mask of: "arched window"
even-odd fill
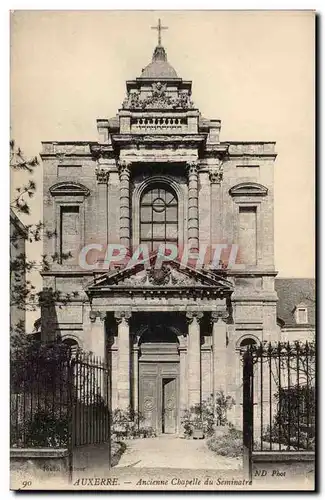
[[[256,340],[252,338],[247,338],[243,339],[240,343],[240,348],[242,348],[253,345],[256,345]]]
[[[160,184],[153,187],[149,187],[143,194],[140,201],[140,243],[144,243],[148,245],[149,251],[155,250],[163,243],[174,243],[176,246],[178,242],[178,201],[175,193],[170,187]]]
[[[73,356],[75,356],[79,348],[79,344],[78,343],[75,339],[69,338],[65,338],[63,341],[63,343],[67,345],[71,350],[72,357]]]

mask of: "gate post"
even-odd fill
[[[253,367],[253,359],[251,346],[248,346],[243,356],[243,467],[245,475],[250,482],[252,481],[252,462],[253,440]]]

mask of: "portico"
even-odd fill
[[[227,326],[226,319],[232,287],[231,283],[220,276],[212,276],[207,272],[199,272],[189,268],[181,269],[179,263],[172,261],[156,272],[153,261],[150,268],[140,270],[135,266],[131,271],[124,270],[102,276],[89,287],[87,292],[91,298],[92,305],[91,318],[106,317],[102,324],[102,335],[105,340],[105,350],[103,342],[98,345],[102,351],[95,353],[106,358],[112,368],[111,372],[112,404],[113,408],[127,409],[129,406],[142,413],[147,423],[159,432],[175,433],[180,431],[180,419],[182,411],[189,407],[200,403],[203,395],[208,396],[217,385],[221,390],[224,378],[216,380],[212,368],[225,363],[222,358],[227,336]],[[201,366],[204,357],[206,366]],[[217,321],[217,327],[212,325]]]

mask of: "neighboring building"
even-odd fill
[[[277,278],[274,285],[278,295],[278,303],[277,312],[279,329],[281,329],[281,340],[286,341],[310,341],[315,340],[315,279],[293,278]]]
[[[10,248],[11,276],[10,289],[11,293],[10,298],[10,327],[11,331],[19,329],[19,331],[25,331],[25,319],[26,309],[24,300],[22,300],[24,287],[26,282],[26,272],[24,263],[26,258],[26,242],[28,235],[28,231],[27,229],[11,208],[10,213]]]
[[[43,273],[44,287],[69,295],[68,304],[53,303],[43,310],[42,334],[48,338],[59,334],[65,341],[91,351],[107,360],[111,368],[112,404],[114,408],[138,407],[149,423],[160,432],[177,433],[180,429],[180,416],[184,409],[205,399],[214,391],[222,390],[236,398],[235,418],[240,415],[242,375],[239,347],[248,343],[280,339],[276,308],[273,219],[275,143],[271,142],[220,141],[221,120],[204,118],[191,100],[192,82],[181,79],[168,61],[165,49],[158,43],[151,61],[138,78],[126,82],[127,97],[115,117],[97,119],[98,142],[43,142],[43,213],[49,229],[57,231],[57,238],[44,242],[44,253],[64,256],[70,250],[73,257],[54,264],[49,271]],[[196,250],[221,244],[239,246],[238,262],[243,264],[240,268],[216,269],[211,263],[213,251],[202,269],[181,266],[175,259],[159,270],[154,270],[154,257],[145,271],[141,265],[126,267],[118,264],[108,272],[100,268],[104,255],[95,248],[86,256],[98,264],[98,269],[84,269],[78,262],[78,254],[85,245],[121,244],[133,252],[141,242],[154,250],[162,242],[176,243],[181,250],[187,245]]]

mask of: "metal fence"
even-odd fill
[[[73,423],[72,446],[80,446],[109,442],[110,438],[110,414],[109,410],[110,390],[110,384],[109,373],[106,365],[102,362],[100,358],[91,354],[77,352],[71,363],[73,380],[72,409],[72,421]]]
[[[315,343],[280,343],[266,344],[258,346],[249,345],[243,354],[243,413],[244,433],[247,439],[247,446],[251,446],[252,451],[315,451],[315,419],[316,415],[315,394]]]
[[[11,446],[21,448],[46,447],[65,447],[69,445],[69,424],[72,418],[71,381],[71,360],[69,350],[55,346],[51,347],[34,346],[30,349],[12,355],[10,366],[10,401],[11,405],[10,424],[10,436]]]
[[[12,355],[10,367],[11,374],[10,383],[10,439],[11,447],[22,448],[68,448],[72,457],[74,447],[110,442],[110,384],[108,367],[98,356],[78,351],[74,353],[61,344],[45,345],[40,344]]]

